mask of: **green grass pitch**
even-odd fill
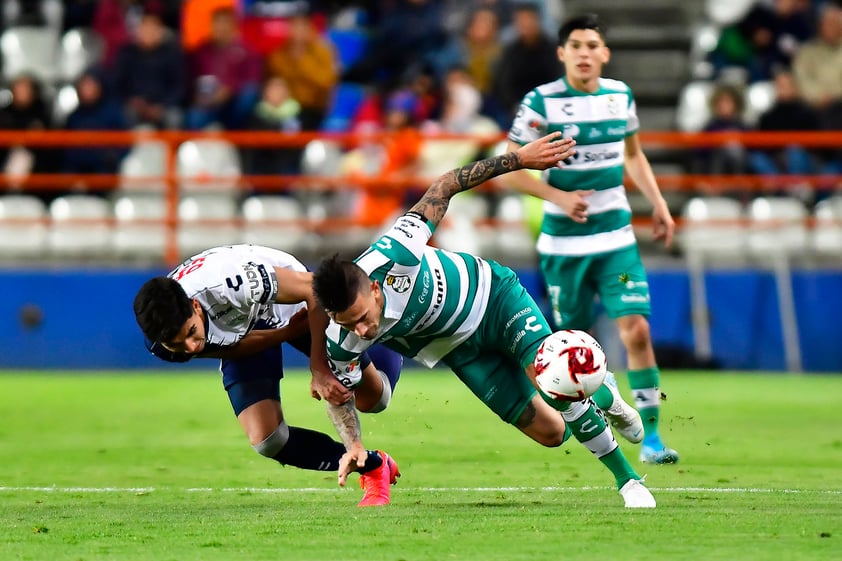
[[[114,561],[261,560],[364,561],[477,560],[809,560],[842,559],[842,377],[703,373],[664,373],[661,384],[669,399],[663,404],[663,437],[682,454],[676,466],[641,466],[635,445],[622,445],[657,497],[659,507],[652,511],[626,511],[607,471],[574,440],[557,449],[542,448],[496,418],[446,371],[405,371],[390,409],[380,415],[363,417],[366,445],[388,449],[404,473],[387,508],[360,509],[356,475],[346,489],[337,488],[334,474],[284,468],[253,453],[233,417],[217,375],[206,373],[63,373],[11,372],[0,374],[0,560]],[[333,432],[321,404],[307,397],[307,376],[300,372],[283,381],[284,405],[289,423]]]

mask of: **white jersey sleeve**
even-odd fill
[[[523,145],[538,139],[546,135],[548,128],[548,124],[543,97],[536,88],[530,92],[523,98],[508,134],[508,139],[518,144]]]

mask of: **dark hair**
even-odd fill
[[[192,301],[178,282],[168,277],[155,277],[146,282],[138,292],[134,300],[133,307],[137,323],[146,337],[153,342],[168,342],[176,336],[193,313]]]
[[[369,287],[369,279],[363,270],[354,262],[340,259],[337,253],[320,263],[313,276],[313,289],[316,297],[325,310],[336,313],[345,311],[352,305],[361,291]]]
[[[735,109],[737,114],[742,114],[744,107],[744,97],[742,92],[738,87],[728,84],[721,84],[716,86],[711,94],[709,102],[710,109],[713,110],[719,99],[725,97],[731,97],[735,104]]]
[[[558,34],[558,45],[564,45],[567,41],[571,33],[575,30],[595,30],[604,40],[605,36],[605,28],[596,14],[591,13],[581,15],[569,18],[560,26]]]

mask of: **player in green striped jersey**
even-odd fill
[[[426,245],[455,194],[478,185],[494,177],[521,168],[546,169],[573,155],[572,142],[555,132],[504,155],[477,162],[445,174],[432,184],[422,198],[365,252],[352,262],[333,257],[322,262],[313,277],[314,292],[332,320],[327,332],[329,363],[336,377],[349,388],[360,382],[359,355],[376,342],[431,367],[442,361],[494,412],[538,443],[552,447],[561,445],[572,432],[614,475],[627,508],[655,508],[655,501],[624,456],[602,414],[590,400],[568,403],[557,402],[536,392],[533,361],[538,348],[551,331],[547,322],[512,270],[466,253],[453,253]],[[359,420],[352,400],[343,404],[327,396],[328,411],[347,449],[339,481],[344,484],[346,475],[365,458]],[[635,409],[624,405],[636,417]]]
[[[660,380],[649,329],[650,299],[648,283],[631,224],[631,212],[623,184],[624,170],[653,205],[654,235],[669,246],[675,226],[637,135],[639,124],[632,92],[624,82],[601,77],[602,68],[610,58],[598,17],[592,14],[568,19],[559,30],[558,58],[565,64],[566,76],[539,86],[525,96],[509,133],[509,150],[556,130],[577,141],[578,153],[564,169],[552,169],[543,174],[543,181],[520,171],[512,177],[514,187],[545,200],[543,221],[537,247],[551,303],[555,328],[589,330],[594,324],[594,299],[597,294],[608,315],[615,319],[628,356],[628,378],[645,430],[640,460],[653,463],[674,463],[679,459],[676,451],[665,446],[658,433]],[[593,397],[601,406],[601,393]]]

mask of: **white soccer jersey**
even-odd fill
[[[260,321],[261,327],[274,328],[286,326],[293,315],[306,307],[306,303],[290,304],[274,304],[278,289],[278,283],[274,267],[306,272],[306,267],[290,254],[266,247],[253,245],[234,245],[209,249],[188,259],[167,275],[183,287],[188,297],[197,299],[205,312],[207,325],[207,344],[225,346],[233,345],[241,339]]]
[[[551,186],[565,191],[595,190],[588,198],[588,220],[584,224],[575,222],[567,216],[564,210],[545,200],[541,234],[538,241],[538,252],[547,255],[582,255],[611,251],[634,244],[635,238],[631,223],[631,210],[623,184],[625,139],[639,130],[639,124],[633,95],[626,83],[600,77],[598,90],[593,93],[581,92],[571,87],[564,77],[553,82],[539,86],[525,96],[509,133],[509,139],[522,145],[559,130],[567,138],[576,139],[576,154],[568,165],[544,171],[543,177]]]

